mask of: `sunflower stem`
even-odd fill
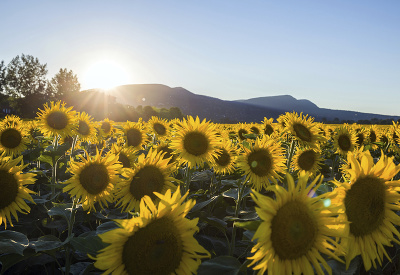
[[[71,211],[70,219],[68,225],[68,240],[72,235],[72,233],[75,220],[75,216],[77,208],[76,207],[78,200],[76,197],[74,197]],[[71,260],[70,253],[71,246],[68,244],[67,243],[66,252],[66,257],[65,270],[65,274],[67,274],[68,275],[70,271]]]
[[[287,159],[287,168],[290,173],[290,166],[292,158],[294,154],[295,148],[296,146],[295,139],[292,139],[289,149],[289,153]]]
[[[246,185],[244,182],[246,178],[242,178],[237,181],[238,185],[237,189],[238,191],[238,198],[236,202],[235,211],[235,219],[239,217],[240,210],[240,206],[243,198],[242,197],[244,189]],[[235,248],[236,234],[237,227],[233,226],[235,225],[233,223],[232,234],[231,243],[229,249],[229,256],[233,256]]]

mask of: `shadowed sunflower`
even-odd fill
[[[344,125],[340,126],[337,130],[337,132],[334,137],[334,147],[336,148],[336,152],[344,157],[346,157],[347,153],[350,152],[354,151],[355,146],[356,144],[357,138],[354,133],[348,126]]]
[[[153,192],[165,193],[166,190],[170,189],[175,190],[176,186],[172,183],[175,179],[170,176],[174,171],[176,169],[174,165],[168,163],[170,159],[164,159],[161,152],[156,151],[151,148],[146,156],[142,153],[138,158],[137,163],[133,169],[126,170],[125,175],[124,175],[127,179],[122,181],[119,185],[118,190],[116,193],[117,204],[123,208],[123,211],[131,211],[133,210],[138,211],[140,200],[145,196],[149,196],[153,201],[157,199]]]
[[[380,141],[381,132],[377,125],[371,125],[367,131],[367,141],[371,146],[374,151],[380,147],[375,143]]]
[[[257,125],[253,124],[252,124],[249,129],[250,129],[250,132],[256,135],[259,135],[260,134],[260,130]]]
[[[361,147],[364,146],[367,141],[367,130],[363,127],[361,127],[356,129],[355,134],[357,139],[356,141],[356,145],[357,147]]]
[[[158,193],[156,194],[160,201],[156,206],[147,195],[140,201],[140,211],[139,216],[126,220],[116,220],[120,228],[114,229],[99,235],[103,242],[111,244],[99,252],[95,259],[95,267],[105,271],[104,274],[133,274],[137,275],[160,274],[194,274],[197,270],[202,258],[207,258],[211,256],[197,241],[193,236],[199,229],[197,226],[198,218],[190,220],[185,218],[191,208],[195,205],[195,201],[191,200],[184,201],[189,193],[187,193],[181,198],[180,188],[172,195],[170,189],[163,195]]]
[[[247,139],[246,135],[249,133],[249,126],[247,124],[239,123],[236,125],[236,129],[237,137],[242,141]]]
[[[162,155],[164,159],[169,159],[168,164],[180,165],[179,164],[179,162],[177,160],[177,155],[175,154],[173,149],[171,149],[169,143],[165,142],[166,141],[161,141],[157,146],[156,148],[157,152],[161,152]]]
[[[182,126],[176,126],[175,138],[170,142],[170,148],[176,151],[179,155],[183,164],[188,164],[190,168],[198,166],[203,166],[205,161],[212,162],[214,156],[217,156],[215,149],[220,143],[216,136],[214,125],[204,119],[201,123],[199,118],[194,119],[189,115],[188,118],[183,120],[180,124]]]
[[[268,119],[265,117],[264,116],[263,127],[263,131],[264,135],[269,136],[270,136],[274,133],[273,118]]]
[[[320,165],[321,164],[323,160],[319,149],[304,149],[302,150],[297,150],[293,158],[291,165],[292,170],[302,172],[302,171],[307,172],[309,172],[310,176],[311,177],[315,177],[321,168]]]
[[[122,147],[115,144],[113,144],[111,148],[111,152],[116,155],[118,155],[118,161],[122,163],[123,168],[133,168],[136,160],[138,151],[133,147]]]
[[[111,135],[114,130],[114,121],[110,120],[107,118],[106,117],[103,121],[99,122],[99,125],[100,133],[103,137],[107,137],[107,136]]]
[[[385,250],[384,246],[391,246],[391,242],[400,243],[397,239],[400,235],[399,231],[394,227],[400,225],[400,217],[394,212],[400,210],[399,199],[400,181],[391,180],[400,170],[400,166],[396,166],[393,161],[393,158],[389,158],[382,153],[381,157],[377,163],[375,164],[368,150],[360,154],[359,162],[352,153],[348,153],[348,161],[352,167],[346,171],[350,174],[350,182],[343,182],[333,181],[333,183],[338,186],[335,190],[339,195],[331,202],[343,208],[344,217],[349,223],[349,236],[341,240],[346,253],[346,266],[348,267],[352,259],[356,256],[361,254],[365,268],[368,272],[372,265],[376,268],[376,259],[381,266],[384,254],[390,261],[390,258]]]
[[[282,149],[279,142],[277,140],[269,138],[257,138],[254,145],[249,149],[243,146],[244,153],[239,156],[237,162],[238,168],[243,171],[246,176],[246,181],[250,181],[247,183],[251,184],[254,189],[258,191],[268,186],[270,182],[268,181],[274,181],[281,177],[278,173],[283,173],[285,169],[285,160]]]
[[[75,118],[75,111],[71,111],[73,107],[66,108],[65,105],[66,103],[59,101],[55,103],[52,101],[49,108],[47,102],[44,106],[44,110],[39,109],[38,116],[38,126],[44,135],[49,136],[55,136],[59,135],[62,137],[68,135],[72,136],[75,125],[74,126]]]
[[[76,116],[76,128],[75,130],[81,141],[86,142],[92,142],[96,141],[96,134],[97,134],[93,120],[94,119],[87,114],[88,113],[82,112]]]
[[[131,146],[137,149],[142,149],[142,145],[146,144],[148,139],[143,129],[142,123],[140,122],[134,123],[136,122],[127,121],[124,126],[124,137],[126,142],[126,146]]]
[[[323,182],[319,175],[312,183],[307,186],[308,174],[302,172],[296,185],[292,177],[287,173],[288,191],[277,184],[268,188],[276,194],[276,201],[255,191],[251,195],[257,206],[256,211],[262,221],[252,239],[257,241],[252,250],[253,256],[248,258],[253,261],[249,265],[255,265],[253,269],[258,270],[258,274],[264,274],[268,269],[268,274],[285,274],[289,275],[312,274],[325,274],[320,265],[331,275],[332,270],[320,253],[322,253],[341,262],[337,255],[343,254],[342,249],[333,238],[346,237],[345,226],[335,218],[338,214],[338,207],[325,206],[326,202],[330,200],[331,193],[326,193],[316,197],[308,195],[315,192]]]
[[[156,134],[159,137],[163,137],[168,136],[168,134],[169,128],[168,123],[165,119],[161,119],[157,117],[153,116],[148,122],[149,128],[151,132]]]
[[[11,215],[18,221],[17,211],[18,212],[26,214],[30,212],[30,208],[24,200],[27,200],[33,203],[34,202],[30,194],[35,192],[28,189],[26,185],[34,184],[35,181],[33,173],[22,173],[22,171],[27,165],[18,165],[22,160],[22,156],[15,159],[11,159],[3,154],[0,158],[0,226],[3,222],[7,228],[7,220],[13,227]]]
[[[20,154],[27,148],[26,145],[30,141],[27,137],[27,132],[25,127],[21,123],[16,126],[11,125],[7,124],[0,126],[0,151],[4,151],[6,155],[15,156]]]
[[[320,134],[319,128],[317,128],[315,123],[313,122],[314,118],[310,117],[307,118],[308,115],[303,116],[303,114],[298,115],[294,112],[286,115],[286,129],[288,129],[293,136],[298,142],[301,147],[309,147],[314,148],[318,146],[318,142],[322,142],[325,141],[324,136]]]
[[[68,170],[73,176],[65,182],[66,186],[63,188],[63,192],[67,192],[81,201],[84,210],[96,210],[94,205],[97,201],[101,208],[108,203],[113,202],[113,193],[114,187],[119,180],[119,175],[122,166],[118,161],[118,156],[109,152],[104,156],[102,156],[102,152],[96,151],[96,155],[91,157],[86,151],[87,158],[85,158],[81,155],[78,155],[81,161],[70,161]]]
[[[237,155],[236,151],[237,149],[235,145],[229,140],[225,140],[225,142],[215,148],[219,151],[217,157],[214,157],[213,167],[214,171],[218,174],[228,174],[233,173],[236,169],[235,165],[236,163]]]

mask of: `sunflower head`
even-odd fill
[[[138,123],[127,121],[124,126],[124,139],[125,137],[126,146],[130,147],[129,146],[133,147],[137,149],[141,149],[143,145],[147,143],[148,139],[143,128],[143,126],[141,122],[136,122]]]
[[[108,203],[111,203],[114,199],[113,194],[114,188],[118,181],[122,166],[118,161],[118,156],[110,152],[104,155],[101,151],[96,150],[96,155],[90,156],[86,151],[87,158],[86,158],[79,154],[80,161],[76,161],[74,160],[70,162],[68,170],[73,176],[65,182],[66,185],[63,189],[64,192],[68,192],[72,196],[77,197],[82,203],[83,210],[95,210],[95,203],[98,202],[101,208]]]
[[[227,140],[226,142],[217,147],[217,150],[219,150],[218,155],[217,157],[214,157],[214,161],[213,166],[215,172],[219,174],[228,174],[233,173],[236,169],[235,167],[237,158],[236,147],[230,140]]]
[[[157,117],[153,116],[148,122],[149,128],[150,131],[160,137],[162,137],[167,136],[169,132],[169,128],[168,124],[169,124],[165,119],[161,119]]]
[[[252,250],[253,256],[248,258],[252,261],[250,265],[255,265],[254,269],[259,270],[258,274],[264,274],[267,269],[270,274],[315,274],[324,274],[321,265],[331,274],[331,269],[320,253],[322,253],[341,261],[336,254],[342,254],[342,250],[334,238],[345,236],[344,226],[337,218],[338,210],[331,206],[325,207],[324,201],[331,198],[329,193],[314,197],[308,195],[314,193],[323,182],[319,175],[312,183],[308,185],[308,173],[301,173],[296,185],[293,178],[287,173],[288,190],[278,185],[272,186],[268,189],[275,193],[276,199],[274,200],[253,190],[252,197],[257,205],[256,210],[262,221],[252,240],[258,240]]]
[[[35,181],[34,177],[35,175],[31,173],[23,173],[22,171],[27,165],[20,164],[23,156],[13,159],[2,154],[0,157],[0,190],[1,188],[0,197],[0,226],[3,222],[7,227],[7,221],[13,226],[11,218],[11,215],[18,221],[17,211],[25,214],[30,212],[30,208],[24,200],[27,200],[33,203],[34,202],[30,194],[35,193],[26,187],[28,185],[33,184]]]
[[[178,127],[175,136],[170,145],[171,149],[175,150],[183,163],[187,163],[190,167],[203,166],[205,162],[212,162],[214,156],[218,156],[215,150],[216,146],[220,144],[219,140],[216,135],[215,126],[206,120],[200,121],[199,117],[194,118],[188,115],[188,118],[183,120],[180,127]]]
[[[400,236],[400,234],[394,225],[400,224],[400,219],[395,213],[400,207],[399,203],[400,199],[399,190],[400,182],[391,179],[400,171],[400,166],[394,164],[393,158],[389,158],[382,153],[381,157],[376,165],[369,151],[361,152],[357,158],[353,153],[349,153],[347,160],[349,164],[347,171],[349,178],[344,182],[333,181],[333,183],[338,186],[335,190],[339,195],[331,202],[343,208],[344,218],[348,223],[349,231],[349,237],[342,240],[343,246],[346,250],[346,261],[347,267],[354,257],[361,254],[365,268],[368,272],[372,265],[376,268],[376,259],[381,266],[384,254],[389,258],[386,252],[384,246],[391,246],[391,242],[399,242],[394,236]]]
[[[95,127],[95,123],[93,122],[93,118],[91,117],[86,113],[84,112],[80,112],[76,117],[76,128],[75,130],[81,141],[89,141],[93,142],[96,141],[96,135],[97,133]]]
[[[283,172],[285,167],[283,152],[279,141],[271,138],[258,138],[250,149],[243,147],[244,153],[238,157],[237,163],[239,169],[243,171],[249,184],[255,189],[259,190],[268,186],[270,181],[274,181],[282,176],[278,174]]]
[[[273,122],[273,118],[268,119],[265,117],[264,116],[263,127],[263,133],[268,136],[272,135],[274,132]]]
[[[21,123],[16,126],[7,124],[3,124],[0,128],[0,150],[4,152],[7,155],[13,156],[21,154],[26,148],[26,144],[29,143],[29,139],[27,137],[27,131],[25,126]]]
[[[322,163],[322,159],[321,155],[320,150],[316,149],[305,149],[301,150],[297,150],[293,158],[291,165],[291,167],[293,170],[301,172],[302,171],[308,172],[310,175],[310,177],[315,176],[320,169],[321,169],[320,164]]]
[[[343,125],[338,128],[336,133],[334,137],[334,147],[336,148],[336,152],[345,157],[348,153],[348,152],[352,152],[355,149],[357,138],[353,130],[346,125]]]
[[[100,235],[101,241],[111,244],[102,250],[96,257],[95,267],[105,271],[108,274],[114,273],[123,274],[192,274],[196,272],[202,258],[210,257],[210,254],[202,247],[198,243],[192,235],[199,230],[197,226],[198,218],[191,220],[184,218],[195,204],[191,199],[184,202],[188,193],[181,197],[179,188],[172,195],[171,190],[167,190],[164,194],[156,193],[159,203],[156,204],[147,196],[141,199],[139,216],[128,220],[121,220],[117,221],[120,227]]]
[[[62,137],[68,135],[72,136],[75,125],[75,111],[72,111],[72,107],[67,108],[65,105],[66,103],[59,101],[55,103],[52,101],[48,107],[48,103],[44,104],[44,110],[39,109],[38,116],[39,121],[37,126],[40,128],[44,135],[51,136],[55,136],[59,135]]]

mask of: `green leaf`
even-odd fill
[[[238,199],[238,188],[233,188],[231,189],[230,189],[224,192],[222,195],[225,197],[233,198],[236,202]]]
[[[214,196],[211,198],[209,200],[198,203],[193,207],[191,211],[194,212],[201,210],[203,208],[213,201],[220,197],[219,194],[218,196]]]
[[[234,226],[236,227],[243,228],[247,230],[256,231],[261,223],[260,219],[255,221],[238,222],[234,222]]]
[[[0,261],[2,265],[1,271],[0,274],[4,274],[7,269],[8,269],[19,262],[29,258],[35,255],[37,255],[36,254],[33,249],[26,249],[23,255],[17,254],[6,254],[0,255]]]
[[[205,222],[212,226],[216,227],[217,228],[222,232],[225,233],[227,229],[227,223],[224,221],[220,219],[213,217],[209,217],[202,215],[200,216],[200,220]]]
[[[28,246],[29,242],[28,238],[23,234],[19,232],[6,230],[8,231],[4,231],[0,232],[0,254],[5,253],[15,253],[20,255],[24,255],[23,254],[24,249]]]
[[[69,225],[70,220],[72,203],[54,203],[53,201],[53,206],[49,211],[48,209],[48,214],[50,217],[53,216],[60,216],[64,218],[68,223]]]
[[[96,232],[98,235],[114,229],[119,228],[121,228],[113,221],[108,221],[110,222],[106,222],[97,227]]]
[[[53,235],[46,235],[41,237],[36,241],[32,242],[35,252],[48,251],[56,250],[57,249],[63,246],[68,242],[69,242],[72,237],[72,236],[68,238],[63,242],[58,238]]]
[[[220,256],[213,259],[204,262],[199,266],[198,273],[200,275],[204,274],[205,275],[215,275],[230,274],[235,275],[240,274],[244,274],[244,273],[240,271],[241,265],[241,263],[235,258],[231,256]]]
[[[109,245],[107,244],[102,242],[101,238],[98,236],[90,236],[86,237],[75,237],[71,239],[71,244],[74,248],[76,250],[80,251],[80,252],[85,254],[96,255],[98,251]]]
[[[53,163],[52,158],[51,156],[42,154],[43,155],[41,155],[36,159],[42,162],[43,162],[50,164],[53,168]]]

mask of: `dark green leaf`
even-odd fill
[[[241,265],[241,263],[235,258],[231,256],[220,256],[213,259],[204,262],[199,266],[198,273],[200,275],[204,274],[205,275],[212,275],[233,274],[231,275],[243,274],[245,274],[240,271]]]
[[[7,231],[4,231],[0,232],[0,254],[5,253],[15,253],[20,255],[24,255],[23,254],[24,249],[28,246],[29,242],[28,238],[23,234],[19,232],[6,230]]]
[[[119,228],[119,226],[113,221],[108,221],[110,222],[106,222],[97,227],[96,232],[98,235],[114,229]]]
[[[236,202],[238,199],[238,188],[233,188],[231,189],[230,189],[224,192],[223,195],[225,197],[233,198]]]
[[[260,219],[255,221],[238,222],[234,222],[234,226],[241,228],[243,228],[247,230],[256,231],[261,223]]]
[[[48,211],[48,215],[51,216],[60,216],[64,218],[68,223],[69,224],[71,213],[71,211],[72,203],[65,203],[67,204],[61,203],[53,203],[53,207]]]
[[[194,212],[198,211],[205,207],[206,206],[210,203],[218,198],[219,198],[219,194],[218,196],[214,196],[211,198],[209,200],[198,203],[193,207],[191,211]]]
[[[23,255],[17,254],[6,254],[0,255],[0,261],[2,265],[2,266],[0,274],[4,274],[5,271],[11,267],[19,262],[35,255],[37,255],[36,254],[33,249],[26,249]]]
[[[58,238],[52,235],[46,235],[41,237],[36,241],[32,242],[35,252],[48,251],[57,249],[63,246],[68,240],[67,240],[63,242]]]
[[[79,251],[82,253],[93,255],[96,255],[98,251],[106,247],[108,244],[103,243],[100,238],[101,237],[95,236],[89,236],[87,237],[75,237],[71,240],[71,244],[74,248],[74,249]]]

